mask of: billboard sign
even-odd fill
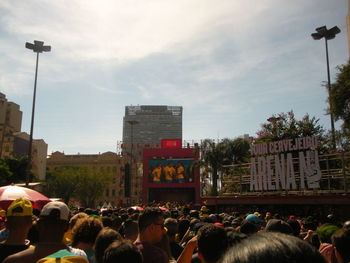
[[[164,148],[180,148],[182,147],[182,143],[181,139],[162,139],[161,142],[161,147]]]
[[[288,190],[306,189],[319,189],[320,185],[321,173],[317,148],[319,145],[318,138],[313,136],[307,136],[307,137],[292,139],[287,139],[268,143],[264,143],[252,145],[252,151],[250,181],[250,191]],[[295,156],[297,161],[293,162]],[[298,173],[299,178],[295,178]]]

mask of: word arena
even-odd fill
[[[321,172],[319,162],[318,153],[316,149],[318,145],[318,141],[316,137],[305,137],[292,140],[284,140],[268,143],[253,145],[252,150],[254,156],[251,160],[250,187],[250,191],[266,191],[281,190],[314,189],[320,188]],[[298,152],[294,154],[294,159],[291,151]]]

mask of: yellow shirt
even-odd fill
[[[181,166],[177,167],[177,178],[180,179],[184,179],[184,168],[181,164]]]
[[[153,182],[160,182],[161,172],[161,167],[157,167],[153,169],[152,174],[153,178]]]

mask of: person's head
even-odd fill
[[[140,251],[131,241],[127,240],[123,240],[119,241],[115,241],[108,247],[104,253],[103,259],[103,263],[116,263],[114,262],[123,263],[131,263],[129,262],[138,263],[142,263],[143,259],[142,255]]]
[[[290,219],[286,222],[289,224],[293,231],[293,235],[295,236],[299,236],[300,235],[301,227],[300,223],[295,219]]]
[[[150,207],[143,210],[139,217],[138,223],[139,227],[140,234],[141,234],[146,238],[147,238],[149,242],[154,243],[155,243],[159,242],[162,238],[166,231],[164,227],[164,218],[163,218],[161,210],[158,208]]]
[[[87,214],[83,212],[80,212],[76,214],[70,218],[69,223],[69,228],[72,229],[78,220],[83,218],[87,218],[88,216]]]
[[[228,243],[226,232],[224,228],[216,226],[212,224],[206,224],[199,229],[198,234],[198,256],[202,262],[211,263],[217,262],[221,257],[227,249]]]
[[[342,228],[342,229],[337,230],[332,236],[331,238],[333,246],[337,247],[336,248],[343,260],[343,262],[350,262],[350,251],[349,247],[350,241],[350,229],[346,229]]]
[[[321,243],[331,243],[331,237],[339,228],[338,226],[329,224],[324,224],[317,228],[317,233],[319,237]]]
[[[20,198],[13,201],[8,208],[6,212],[6,223],[5,221],[6,228],[10,230],[10,232],[13,231],[18,230],[29,231],[30,228],[32,224],[33,209],[32,204],[30,201],[22,198]]]
[[[246,220],[243,220],[239,228],[239,232],[243,233],[247,235],[251,235],[257,232],[258,232],[259,229],[258,229],[257,225],[253,223]]]
[[[265,231],[270,232],[277,232],[287,234],[293,234],[293,230],[289,224],[282,220],[278,219],[270,219],[267,223],[265,230]]]
[[[247,221],[256,225],[258,225],[260,221],[260,219],[257,215],[253,214],[248,214],[245,219]]]
[[[311,230],[315,231],[317,227],[317,224],[316,224],[314,219],[310,216],[308,217],[303,219],[302,222],[302,227],[303,231]]]
[[[138,222],[137,224],[137,222],[130,219],[127,219],[123,224],[123,230],[124,238],[129,240],[133,242],[134,241],[135,241],[139,232]]]
[[[167,218],[165,221],[165,227],[166,227],[168,231],[167,230],[167,235],[171,237],[175,237],[175,236],[178,232],[178,221],[174,218]]]
[[[88,218],[83,218],[78,220],[72,230],[72,245],[75,246],[80,242],[91,245],[92,247],[95,242],[97,236],[102,229],[103,225],[100,219],[98,219],[91,217],[86,217]]]
[[[222,261],[224,263],[232,263],[236,262],[243,263],[248,263],[252,262],[259,263],[269,263],[273,262],[286,263],[294,262],[301,263],[326,263],[326,262],[322,255],[311,245],[307,242],[293,236],[281,233],[267,232],[263,231],[249,237],[249,238],[243,240],[239,243],[234,245],[226,252]]]
[[[94,250],[94,255],[97,263],[102,263],[103,261],[103,255],[108,246],[115,241],[123,239],[121,235],[115,230],[111,228],[107,227],[104,227],[99,233],[95,241]]]
[[[39,233],[39,237],[40,241],[44,241],[48,239],[52,241],[58,241],[62,240],[63,234],[67,231],[68,227],[68,223],[70,218],[70,211],[68,207],[65,203],[57,201],[53,201],[45,205],[41,211],[39,221],[38,219],[37,225]]]
[[[350,229],[350,221],[346,221],[343,225],[343,228],[346,229]]]
[[[231,228],[225,228],[226,233],[228,242],[228,247],[230,247],[240,242],[248,237],[246,234],[239,232]]]

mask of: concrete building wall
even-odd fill
[[[0,157],[10,156],[13,151],[13,138],[12,133],[21,131],[22,113],[18,104],[11,102],[7,101],[5,94],[0,93]]]
[[[141,105],[139,106],[125,106],[125,115],[123,119],[123,153],[130,156],[132,149],[132,153],[137,162],[142,162],[142,158],[143,148],[160,148],[162,139],[178,139],[182,140],[182,106],[150,105]],[[130,147],[132,143],[134,147]]]

